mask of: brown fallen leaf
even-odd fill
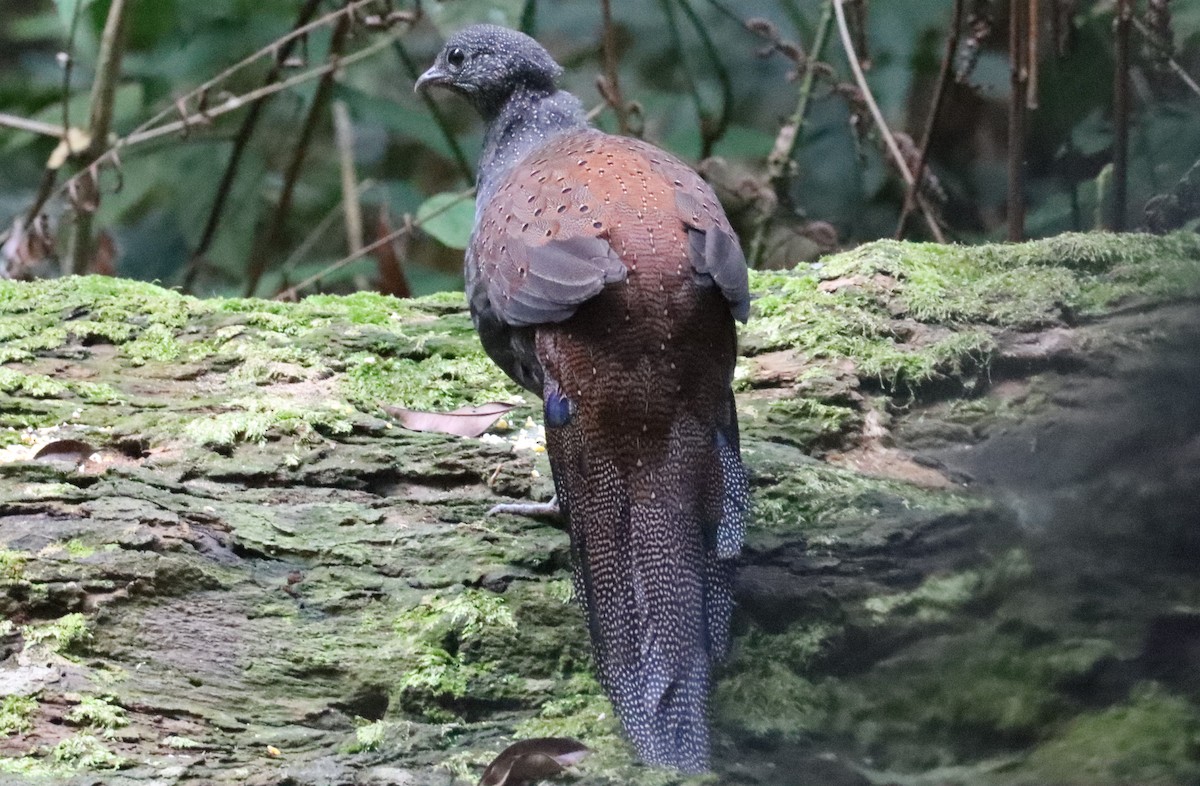
[[[589,748],[578,741],[570,738],[554,737],[523,739],[504,749],[486,768],[478,786],[521,786],[558,775],[567,767],[577,764],[591,752]]]
[[[64,439],[50,442],[37,451],[33,458],[34,461],[49,463],[69,463],[76,466],[83,464],[96,452],[96,448],[81,440],[69,439]]]
[[[464,407],[448,412],[428,412],[387,405],[380,405],[387,414],[393,417],[405,428],[416,431],[444,433],[464,437],[476,437],[481,435],[502,416],[513,409],[515,405],[498,402],[491,402],[475,407]]]

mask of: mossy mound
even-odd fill
[[[537,439],[538,407],[485,359],[457,293],[404,302],[371,294],[311,297],[299,303],[193,299],[147,284],[99,277],[0,285],[0,696],[0,782],[299,784],[469,782],[515,736],[575,736],[594,748],[579,784],[679,784],[681,778],[636,764],[590,668],[585,629],[570,594],[568,537],[547,522],[483,515],[495,501],[549,497],[549,470]],[[1127,412],[1094,390],[1132,391],[1125,381],[1146,377],[1164,397],[1199,376],[1194,298],[1200,293],[1200,242],[1191,234],[1163,238],[1092,235],[981,249],[879,242],[790,272],[754,273],[755,308],[737,381],[745,453],[756,505],[739,578],[735,649],[715,688],[715,766],[723,783],[1186,783],[1197,778],[1196,697],[1188,682],[1199,590],[1187,559],[1196,541],[1182,521],[1194,506],[1191,408],[1151,398]],[[444,410],[496,399],[518,407],[482,440],[406,432],[387,418],[384,405]],[[1124,412],[1089,449],[1045,428],[1068,412]],[[1122,460],[1145,433],[1158,434],[1155,451]],[[1068,464],[1090,449],[1097,457],[1083,472]],[[38,448],[54,442],[58,455],[34,461]]]

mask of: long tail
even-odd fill
[[[737,447],[737,424],[710,412],[702,417],[681,407],[644,430],[635,415],[619,429],[592,427],[587,417],[557,418],[567,407],[553,391],[546,399],[548,445],[560,503],[570,520],[576,592],[587,616],[598,674],[640,757],[648,763],[694,772],[707,770],[709,755],[708,701],[712,665],[726,653],[732,602],[730,558],[739,550],[748,490]]]

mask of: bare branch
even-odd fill
[[[848,61],[858,86],[897,169],[910,188],[915,181],[906,161],[871,92],[855,51],[846,20],[844,6],[845,0],[834,0],[834,9],[840,35]],[[933,215],[932,210],[925,199],[918,191],[916,198],[932,234],[939,244],[945,242],[944,236]]]
[[[357,195],[357,177],[354,165],[354,132],[347,108],[343,101],[335,101],[332,106],[335,132],[335,141],[339,157],[345,224],[348,248],[352,252],[358,252],[363,246],[363,223],[361,207]]]
[[[789,167],[800,139],[818,68],[833,20],[832,0],[828,0],[824,5],[810,53],[806,58],[799,51],[794,54],[803,60],[804,75],[800,85],[796,109],[780,130],[773,148],[767,159],[767,182],[777,195],[787,179]],[[761,267],[765,250],[765,241],[773,219],[773,211],[764,210],[759,214],[749,251],[749,261],[754,268]],[[775,42],[776,47],[780,47],[780,42]]]
[[[112,0],[101,39],[95,78],[90,99],[88,132],[91,140],[84,153],[90,169],[107,149],[116,91],[123,52],[123,35],[128,16],[126,0]],[[93,210],[76,210],[69,255],[64,260],[64,273],[83,274],[91,258],[92,246],[91,234]],[[69,128],[63,132],[69,137]]]
[[[4,127],[57,138],[61,138],[63,134],[63,129],[57,125],[0,112],[0,127]]]
[[[448,201],[443,205],[427,214],[418,220],[408,221],[398,229],[375,240],[358,251],[347,256],[299,283],[290,287],[277,295],[275,299],[294,299],[300,291],[336,271],[360,259],[386,244],[422,225],[426,221],[441,214],[474,195],[476,189],[470,188],[456,194],[454,199]]]
[[[629,109],[624,100],[620,87],[616,45],[616,34],[611,12],[611,0],[601,0],[603,27],[602,49],[604,73],[598,80],[598,87],[601,95],[613,110],[617,120],[619,134],[626,135],[630,134]]]
[[[908,185],[902,210],[895,233],[896,240],[903,237],[908,218],[914,206],[917,193],[923,183],[929,148],[931,140],[953,72],[954,59],[959,46],[964,8],[964,0],[954,0],[954,4],[951,21],[936,88],[927,119],[913,176],[913,181]]]
[[[190,292],[199,271],[200,261],[208,251],[214,239],[243,154],[253,134],[266,103],[266,96],[253,102],[242,122],[235,137],[232,149],[212,204],[200,239],[189,260],[182,286],[183,292]],[[296,43],[301,39],[290,37],[278,47],[274,65],[264,80],[264,84],[269,85],[277,81]],[[318,7],[320,0],[308,0],[298,13],[293,29],[298,29],[307,24]],[[207,116],[207,91],[200,94],[201,105]]]
[[[1118,0],[1115,24],[1115,52],[1113,120],[1114,124],[1112,201],[1108,228],[1114,231],[1122,231],[1125,227],[1125,215],[1127,206],[1128,158],[1130,111],[1130,90],[1129,81],[1130,59],[1130,33],[1133,16],[1133,0]]]
[[[1028,10],[1027,0],[1013,0],[1010,7],[1009,34],[1011,93],[1010,98],[1008,132],[1008,182],[1007,205],[1008,241],[1017,242],[1023,239],[1025,218],[1024,185],[1024,168],[1027,102],[1028,62],[1027,14]]]
[[[1200,96],[1200,84],[1173,58],[1171,46],[1139,19],[1135,16],[1130,20],[1147,41],[1166,56],[1166,64],[1195,95]]]
[[[308,149],[314,134],[318,118],[323,115],[331,95],[336,68],[329,68],[320,79],[294,149],[292,158],[285,172],[280,197],[266,225],[253,247],[248,266],[245,296],[253,296],[263,273],[266,269],[269,254],[276,240],[282,232],[284,222],[290,212],[295,186],[298,181]],[[327,59],[329,65],[337,66],[341,59],[341,53],[348,37],[352,16],[346,15],[339,18],[331,38]]]

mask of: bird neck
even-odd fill
[[[519,86],[491,117],[484,115],[487,122],[483,151],[480,158],[477,188],[477,205],[482,206],[489,201],[504,178],[519,161],[534,148],[563,133],[587,127],[587,119],[578,98],[561,89],[552,93]]]

